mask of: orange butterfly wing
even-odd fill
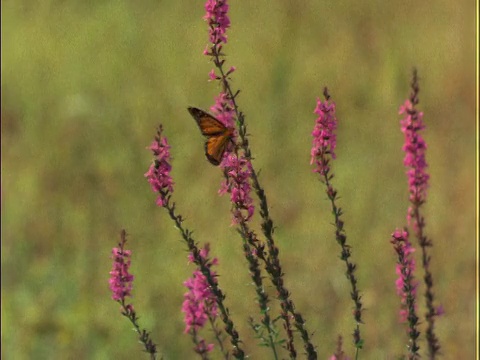
[[[226,127],[218,120],[211,115],[202,110],[193,107],[189,107],[188,109],[190,113],[194,118],[196,120],[199,127],[201,131],[204,136],[216,136],[221,135],[227,131],[227,127]]]
[[[226,133],[223,135],[209,137],[205,145],[205,153],[208,160],[214,165],[219,165],[222,159],[228,142],[231,138],[232,132],[229,128]]]
[[[197,108],[189,107],[188,110],[197,123],[200,129],[202,134],[208,138],[205,144],[205,153],[208,160],[215,166],[221,162],[226,147],[233,134],[233,129],[228,128],[211,115]]]

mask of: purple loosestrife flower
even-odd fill
[[[232,212],[233,216],[232,223],[237,224],[249,221],[252,217],[254,213],[254,208],[253,201],[250,195],[251,191],[251,186],[249,180],[252,174],[252,166],[250,161],[240,154],[229,153],[224,159],[221,165],[226,175],[225,179],[222,183],[219,193],[222,194],[229,193],[233,208]]]
[[[195,270],[191,278],[187,279],[184,283],[188,290],[188,291],[184,296],[184,300],[181,311],[185,313],[184,321],[186,325],[185,332],[188,333],[192,328],[196,331],[204,326],[210,315],[215,317],[218,313],[214,296],[210,289],[210,288],[205,277],[200,270]]]
[[[126,297],[131,296],[131,292],[133,284],[134,276],[128,272],[131,264],[131,250],[125,250],[124,247],[126,241],[123,236],[118,248],[113,248],[112,251],[113,266],[110,272],[110,277],[109,282],[112,293],[112,299],[124,303]],[[131,310],[133,311],[133,307],[130,305]]]
[[[182,305],[182,312],[185,314],[184,321],[186,325],[185,333],[191,333],[196,339],[196,335],[199,329],[203,328],[208,319],[214,319],[218,314],[218,309],[215,296],[211,289],[205,276],[198,268],[194,272],[191,278],[187,279],[184,283],[188,290],[184,297],[184,301]],[[218,260],[215,258],[208,260],[209,246],[207,243],[204,248],[200,250],[200,256],[208,268],[218,264]],[[196,340],[196,351],[201,354],[213,350],[213,344],[207,344],[203,340]],[[189,253],[189,261],[193,261],[193,255]],[[216,272],[211,271],[211,276],[215,279]]]
[[[165,206],[169,196],[173,191],[173,181],[170,174],[171,170],[170,160],[170,147],[168,143],[167,138],[162,136],[163,127],[160,125],[157,131],[157,135],[149,148],[153,152],[155,159],[147,172],[144,176],[148,179],[153,191],[159,193],[159,197],[157,199],[157,206]]]
[[[208,24],[209,28],[209,39],[210,43],[203,52],[204,55],[211,57],[215,66],[219,72],[218,76],[213,68],[209,74],[209,80],[217,80],[222,83],[224,91],[230,90],[227,80],[229,75],[236,69],[232,66],[226,73],[223,69],[224,60],[219,59],[223,55],[222,50],[223,44],[227,44],[227,37],[226,32],[230,25],[230,20],[227,14],[230,6],[227,4],[227,0],[207,0],[205,5],[206,13],[204,17]],[[233,97],[232,92],[229,97]]]
[[[404,164],[407,169],[410,205],[407,214],[407,219],[412,228],[420,246],[422,252],[421,256],[424,273],[423,279],[426,286],[425,295],[427,311],[425,315],[428,325],[426,331],[426,335],[429,357],[433,360],[441,348],[434,330],[435,317],[440,314],[439,308],[434,307],[433,276],[430,270],[430,265],[431,257],[428,253],[428,247],[434,246],[432,242],[425,234],[425,220],[420,210],[422,205],[426,202],[429,177],[428,173],[426,172],[427,164],[425,157],[427,146],[420,132],[425,128],[423,121],[423,113],[415,109],[419,102],[419,88],[417,71],[414,69],[412,78],[411,87],[412,91],[409,98],[400,108],[399,113],[404,115],[404,118],[400,121],[401,129],[404,134],[405,141],[402,149],[405,153]]]
[[[313,171],[322,174],[320,175],[325,175],[330,171],[329,162],[330,158],[335,159],[336,136],[335,131],[337,128],[337,120],[335,114],[335,103],[329,103],[328,100],[322,101],[319,98],[314,113],[318,115],[312,134],[313,138],[313,143],[311,151],[311,164],[315,163],[316,166]]]
[[[235,128],[235,120],[234,122],[235,114],[234,107],[228,95],[222,92],[215,99],[215,104],[209,108],[214,116],[228,128]],[[236,137],[236,132],[232,138],[235,139]]]
[[[125,250],[126,236],[126,230],[121,230],[121,240],[118,245],[118,248],[113,248],[112,252],[113,268],[110,274],[109,282],[112,293],[112,299],[120,303],[121,305],[121,313],[130,320],[133,325],[135,330],[139,336],[139,341],[144,345],[145,351],[151,355],[151,359],[155,359],[157,354],[156,345],[150,338],[150,333],[145,330],[140,328],[136,312],[132,304],[126,304],[124,299],[128,296],[131,296],[132,285],[134,277],[129,273],[129,269],[131,262],[131,250]]]
[[[396,285],[397,293],[401,298],[402,307],[400,311],[400,322],[406,322],[409,315],[409,306],[408,302],[410,297],[415,310],[417,305],[415,301],[416,297],[418,282],[414,280],[415,262],[411,254],[416,251],[409,240],[408,232],[404,230],[399,230],[397,229],[392,236],[392,241],[391,241],[398,256],[398,261],[396,267],[396,271],[398,278],[395,283]]]
[[[411,100],[406,100],[404,104],[400,107],[399,114],[404,114],[404,118],[401,121],[401,129],[404,134],[405,140],[402,150],[405,152],[404,162],[404,166],[408,168],[407,173],[410,196],[409,197],[412,206],[409,207],[408,214],[409,223],[413,215],[413,207],[417,207],[423,204],[426,199],[429,177],[426,169],[428,165],[425,159],[425,154],[427,147],[426,143],[420,133],[425,127],[423,120],[423,112],[418,112],[413,106]],[[415,222],[414,227],[419,226]]]
[[[209,40],[214,46],[218,46],[222,43],[227,43],[227,38],[226,31],[230,26],[230,20],[227,14],[229,9],[229,5],[228,5],[226,0],[207,0],[205,4],[206,16],[205,14],[204,19],[208,22],[209,28]]]

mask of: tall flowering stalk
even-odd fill
[[[270,316],[269,300],[264,288],[260,265],[258,261],[257,251],[260,244],[257,240],[256,235],[249,228],[248,223],[254,215],[255,208],[251,195],[251,188],[250,181],[252,170],[252,166],[251,161],[244,156],[244,152],[240,150],[235,145],[235,149],[228,148],[223,157],[223,159],[219,165],[225,176],[219,191],[219,195],[229,194],[232,205],[231,211],[232,215],[232,224],[239,226],[239,232],[243,240],[243,244],[245,257],[249,265],[249,270],[257,295],[258,304],[262,315],[261,321],[263,328],[267,330],[267,337],[263,336],[259,326],[252,326],[264,345],[271,348],[274,358],[277,359],[278,355],[276,349],[277,340],[276,338],[278,333],[275,328]],[[212,113],[226,126],[230,128],[234,128],[234,113],[232,109],[232,104],[227,95],[223,93],[216,98],[216,102],[211,108]],[[231,142],[235,143],[236,133],[234,132]]]
[[[266,260],[264,256],[264,247],[258,240],[254,231],[250,229],[249,223],[254,213],[255,208],[253,204],[253,200],[250,195],[251,191],[250,181],[252,170],[252,165],[249,159],[245,158],[244,153],[237,149],[234,153],[230,153],[225,156],[223,161],[220,165],[223,170],[225,177],[219,192],[221,194],[229,193],[232,206],[232,220],[233,224],[238,225],[238,230],[243,240],[243,245],[245,257],[249,265],[250,274],[257,294],[258,303],[262,317],[261,322],[262,326],[258,325],[253,327],[258,337],[262,340],[262,344],[271,348],[275,360],[279,358],[276,349],[278,333],[270,316],[269,300],[263,284],[263,279],[259,262],[259,258]],[[287,348],[290,352],[291,358],[295,358],[296,354],[293,344],[293,335],[291,331],[287,335],[288,339],[287,344]],[[262,327],[266,330],[267,336],[263,336]]]
[[[288,337],[287,346],[291,358],[296,357],[296,352],[293,346],[293,335],[290,322],[292,321],[299,332],[304,342],[304,347],[309,359],[316,359],[317,355],[315,349],[310,340],[310,336],[304,326],[305,322],[300,313],[296,310],[293,302],[290,298],[290,293],[284,286],[282,270],[279,259],[279,251],[275,244],[273,237],[273,223],[270,217],[267,200],[265,193],[259,182],[257,174],[251,163],[251,154],[246,133],[246,127],[243,114],[235,101],[240,91],[234,92],[229,83],[231,73],[235,71],[235,67],[230,67],[228,71],[224,69],[223,47],[227,42],[227,36],[226,32],[230,25],[228,14],[229,6],[226,0],[207,0],[205,7],[206,11],[205,19],[209,27],[209,39],[210,43],[203,53],[212,59],[217,71],[212,70],[209,75],[209,79],[219,81],[223,88],[220,96],[223,100],[221,108],[229,112],[233,111],[237,120],[239,141],[236,151],[237,159],[237,175],[239,174],[238,169],[245,169],[249,174],[251,183],[260,201],[260,214],[262,218],[262,230],[266,238],[267,251],[264,251],[264,246],[260,244],[254,232],[249,229],[247,222],[249,214],[253,214],[253,207],[241,208],[238,204],[234,206],[234,222],[240,225],[240,233],[250,248],[246,253],[255,250],[255,254],[264,261],[266,270],[275,286],[282,306],[282,316]],[[233,202],[240,195],[248,193],[238,186],[236,191],[231,191],[231,198]],[[231,168],[229,161],[234,160],[227,155],[223,158],[227,160],[227,164],[220,164],[227,168]],[[241,219],[240,213],[244,213],[246,209],[247,218]],[[229,171],[227,169],[226,173],[228,178]],[[238,155],[240,148],[242,153]]]
[[[432,241],[428,239],[425,233],[425,220],[421,212],[422,205],[426,202],[429,177],[429,175],[426,171],[427,165],[425,154],[427,147],[426,143],[420,132],[425,128],[423,121],[423,112],[419,112],[416,108],[419,102],[418,96],[419,90],[417,72],[414,68],[412,83],[411,82],[412,91],[409,99],[400,107],[399,114],[404,115],[401,121],[401,129],[404,134],[405,141],[402,149],[405,153],[404,161],[404,165],[407,169],[407,176],[408,180],[410,205],[407,215],[407,219],[412,228],[419,245],[422,251],[422,266],[425,273],[424,278],[424,282],[426,286],[425,294],[427,311],[426,316],[427,325],[426,335],[430,360],[434,359],[438,353],[440,348],[439,342],[434,330],[435,317],[441,313],[440,308],[436,309],[434,305],[433,278],[430,268],[430,262],[431,258],[428,254],[428,248],[433,246]]]
[[[208,320],[215,330],[215,320],[218,315],[218,308],[215,296],[211,290],[206,277],[197,268],[194,272],[191,278],[187,279],[184,283],[188,290],[184,297],[184,301],[182,307],[182,311],[185,315],[184,321],[186,325],[185,332],[190,334],[195,345],[194,350],[205,360],[209,352],[213,350],[214,345],[206,343],[204,339],[200,338],[198,335],[199,330],[204,327]],[[210,268],[218,264],[218,260],[215,258],[208,260],[209,246],[207,243],[204,248],[200,250],[200,255],[205,261],[206,266]],[[217,339],[222,350],[223,344],[220,338],[220,334],[216,332]],[[190,253],[189,259],[192,263],[194,261],[193,257]],[[210,271],[215,280],[216,274],[214,271]],[[224,353],[226,359],[228,355]]]
[[[173,181],[170,174],[171,168],[171,162],[168,142],[162,133],[162,126],[159,126],[155,139],[150,147],[154,156],[154,161],[145,175],[154,192],[158,193],[157,205],[166,209],[170,217],[174,222],[176,227],[180,232],[187,245],[192,261],[196,264],[200,271],[204,276],[214,296],[220,312],[220,316],[225,326],[225,331],[230,337],[230,341],[233,347],[232,353],[235,358],[244,360],[245,354],[240,344],[241,340],[228,311],[224,304],[225,297],[216,280],[216,274],[213,274],[207,259],[202,256],[202,252],[195,241],[192,236],[192,232],[183,226],[184,218],[176,213],[175,203],[171,201],[173,189]]]
[[[417,303],[416,302],[416,295],[418,283],[414,278],[415,266],[415,261],[412,256],[414,249],[408,239],[408,232],[405,230],[396,230],[392,235],[392,243],[398,257],[396,269],[398,277],[396,284],[397,292],[401,299],[400,321],[404,322],[408,322],[408,333],[409,337],[408,354],[409,360],[414,360],[420,358],[418,353],[419,347],[417,341],[420,334],[417,328],[419,318],[416,314]]]
[[[141,329],[138,322],[138,318],[135,310],[133,304],[127,302],[127,297],[131,297],[131,293],[133,285],[134,276],[129,271],[131,263],[131,251],[126,249],[125,250],[126,238],[126,230],[121,230],[121,239],[117,247],[112,249],[112,254],[113,264],[109,279],[110,289],[112,292],[112,299],[119,303],[121,306],[121,313],[130,320],[133,325],[135,330],[139,336],[139,340],[143,345],[146,352],[150,354],[150,359],[156,359],[156,346],[151,339],[149,334],[145,329]]]
[[[336,239],[341,248],[340,258],[344,261],[347,269],[346,275],[351,285],[351,297],[355,306],[353,313],[354,319],[356,323],[356,328],[354,329],[353,338],[357,356],[358,356],[358,350],[362,348],[363,344],[360,333],[360,329],[362,310],[361,296],[357,287],[357,280],[355,276],[356,265],[350,260],[351,254],[351,247],[347,243],[343,219],[341,221],[342,209],[336,205],[337,197],[337,191],[331,183],[334,175],[330,173],[330,161],[335,158],[337,119],[335,113],[335,103],[329,101],[330,97],[326,87],[324,93],[325,101],[317,100],[317,105],[314,112],[318,115],[312,134],[313,138],[313,145],[311,151],[311,164],[315,164],[314,171],[319,174],[321,181],[326,185],[326,193],[331,203],[332,210],[335,220],[335,233]]]

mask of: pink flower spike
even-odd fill
[[[325,88],[326,100],[322,102],[319,98],[317,101],[317,105],[314,111],[318,116],[312,133],[313,139],[313,143],[311,151],[311,164],[315,164],[314,172],[317,172],[322,175],[327,175],[330,169],[329,164],[330,160],[336,158],[335,150],[336,146],[336,137],[337,121],[335,113],[335,103],[329,103],[329,97]]]
[[[188,290],[188,291],[184,296],[184,301],[182,307],[182,311],[185,315],[184,320],[186,326],[185,333],[188,333],[192,330],[196,332],[204,326],[209,317],[214,318],[218,315],[218,310],[215,296],[213,294],[206,278],[200,270],[195,270],[191,278],[187,279],[184,283]],[[215,258],[211,261],[207,260],[209,249],[207,244],[200,252],[200,256],[207,262],[207,266],[210,267],[217,264],[218,260]],[[212,277],[216,277],[216,273],[212,271]]]
[[[173,191],[173,181],[170,174],[171,170],[170,147],[168,143],[167,138],[162,136],[163,127],[160,125],[158,129],[156,137],[149,148],[153,153],[155,158],[148,171],[144,174],[151,186],[153,191],[159,193],[156,204],[159,206],[165,206],[167,203],[170,196]]]
[[[219,193],[222,194],[229,193],[232,205],[232,212],[233,216],[232,221],[233,224],[238,224],[242,222],[247,222],[253,217],[254,209],[253,200],[250,195],[251,191],[250,179],[252,174],[252,166],[250,161],[240,154],[238,155],[231,153],[226,156],[220,165],[226,175],[226,179],[222,183]]]
[[[402,149],[405,153],[404,161],[404,165],[407,169],[406,174],[407,174],[410,197],[410,201],[413,206],[417,207],[421,205],[425,202],[429,185],[429,174],[425,171],[428,166],[425,157],[427,146],[425,141],[420,133],[425,127],[423,120],[423,113],[416,110],[410,100],[406,100],[404,104],[400,107],[399,113],[405,116],[400,122],[402,131],[404,135],[404,144]],[[410,207],[407,218],[410,220],[413,209]]]
[[[124,249],[126,241],[126,234],[125,230],[122,230],[121,237],[121,241],[118,245],[118,248],[112,248],[112,254],[113,264],[112,269],[109,274],[110,274],[109,285],[112,292],[112,300],[124,302],[126,297],[131,296],[131,292],[133,285],[134,276],[128,272],[131,264],[131,251]],[[133,305],[132,307],[131,306],[133,312]]]
[[[223,44],[227,43],[227,38],[226,31],[230,26],[230,20],[227,14],[229,9],[229,7],[226,0],[207,0],[205,4],[206,16],[205,14],[204,19],[208,22],[209,28],[209,39],[212,45],[216,47],[221,46],[222,42]]]
[[[215,74],[215,70],[213,68],[209,73],[209,79],[212,80],[217,80],[220,78]]]

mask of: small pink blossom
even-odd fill
[[[162,136],[163,127],[160,125],[158,129],[156,137],[149,148],[153,153],[155,158],[148,171],[144,174],[151,186],[153,191],[159,193],[159,197],[157,199],[157,206],[165,206],[169,196],[173,191],[173,181],[170,174],[171,170],[170,147],[168,143],[167,138]]]
[[[194,349],[195,352],[201,355],[205,354],[212,351],[214,347],[214,344],[207,344],[204,339],[201,339],[198,343],[196,347]]]
[[[314,111],[318,116],[312,133],[313,139],[313,143],[311,151],[311,163],[316,165],[313,171],[325,176],[330,170],[329,163],[330,159],[335,159],[336,136],[335,132],[337,128],[337,120],[335,114],[335,103],[331,103],[327,100],[323,101],[317,100],[317,105]]]
[[[215,74],[215,70],[213,68],[209,73],[209,79],[212,80],[217,80],[220,78]]]

